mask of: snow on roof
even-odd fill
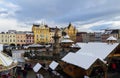
[[[80,48],[81,47],[77,44],[72,44],[71,48],[72,47],[76,47]]]
[[[31,32],[27,32],[26,34],[31,35],[35,35]]]
[[[28,45],[28,47],[43,47],[43,45],[37,44],[30,44],[32,45]]]
[[[115,40],[116,42],[117,39],[115,37],[111,36],[108,38],[106,39],[109,40]]]
[[[0,51],[3,51],[3,44],[0,44]]]
[[[12,58],[9,56],[1,52],[0,53],[0,64],[4,66],[9,66],[13,63],[11,62],[14,62]]]
[[[45,45],[45,47],[50,47],[52,45]]]
[[[37,72],[41,69],[42,65],[38,63],[33,67],[34,72]]]
[[[25,62],[25,59],[23,58],[18,58],[14,59],[17,60],[19,62]]]
[[[73,42],[73,41],[69,39],[65,39],[60,41],[62,42],[60,43],[64,43]]]
[[[65,35],[64,37],[63,35],[63,38],[68,39],[70,38],[69,35]]]
[[[66,62],[77,66],[83,68],[87,70],[98,58],[96,57],[91,56],[83,54],[78,54],[70,52],[71,53],[69,53],[64,57],[61,59]]]
[[[110,44],[104,43],[92,42],[94,43],[90,42],[88,43],[77,43],[80,47],[81,45],[81,49],[76,52],[77,53],[86,53],[87,54],[88,53],[93,54],[93,55],[102,59],[105,59],[116,47],[120,44],[118,43]]]
[[[52,63],[48,66],[53,70],[55,70],[58,65],[58,63],[54,61],[52,61]]]
[[[81,67],[85,69],[87,69],[98,59],[99,59],[104,62],[103,60],[119,45],[119,43],[110,44],[104,43],[99,43],[95,42],[97,43],[76,43],[82,48],[80,50],[75,53],[71,53],[71,52],[66,55],[66,56],[62,58],[62,60],[68,63],[75,65],[79,67]]]

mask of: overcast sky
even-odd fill
[[[32,24],[35,23],[41,23],[41,21],[43,21],[47,24],[52,27],[58,26],[61,27],[67,27],[70,21],[79,31],[88,31],[99,30],[109,28],[120,28],[120,0],[0,0],[0,31],[6,31],[11,29],[22,30],[31,30]]]

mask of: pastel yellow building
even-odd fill
[[[16,46],[16,33],[12,31],[7,31],[9,32],[1,32],[0,35],[0,44],[10,44],[8,45],[12,44],[15,44]]]
[[[34,34],[34,43],[49,43],[50,37],[50,36],[49,33],[50,35],[49,28],[47,25],[41,24],[39,25],[33,24],[32,30]]]
[[[0,44],[8,44],[9,43],[8,34],[9,33],[1,32],[0,35]]]
[[[11,44],[15,44],[16,46],[16,33],[15,32],[11,32],[9,33],[8,34],[8,44],[10,45]]]
[[[76,38],[77,30],[71,23],[67,26],[69,27],[66,27],[63,31],[67,33],[68,36],[69,34],[70,38],[71,39],[74,41],[76,41]]]

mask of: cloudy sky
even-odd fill
[[[22,30],[31,30],[31,28],[33,23],[41,23],[41,21],[43,21],[47,24],[52,27],[58,26],[61,27],[67,27],[70,21],[79,31],[97,31],[102,29],[111,28],[120,28],[120,0],[0,0],[0,31],[6,31],[11,29]]]

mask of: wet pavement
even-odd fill
[[[36,73],[35,75],[34,71],[30,70],[32,71],[28,71],[28,73],[27,78],[36,78]]]
[[[120,78],[120,73],[118,73],[116,72],[116,73],[108,73],[107,78]],[[60,77],[60,76],[56,76],[52,74],[45,73],[46,75],[44,76],[44,78],[69,78],[69,77],[63,77],[64,76]],[[27,75],[27,78],[36,78],[36,73],[33,70],[28,71],[28,75]],[[22,76],[22,75],[21,75]],[[23,78],[23,77],[22,78]]]
[[[66,76],[65,75],[59,76],[54,75],[51,71],[51,73],[41,70],[43,71],[41,71],[44,77],[45,78],[71,78]],[[107,74],[107,78],[120,78],[120,73],[116,72],[114,73],[109,73]],[[33,70],[29,70],[27,76],[27,78],[36,78],[36,74]],[[22,73],[21,71],[21,78],[23,78]],[[103,78],[104,78],[104,77],[103,76]]]
[[[108,78],[120,78],[120,73],[116,72],[117,73],[108,73]]]

